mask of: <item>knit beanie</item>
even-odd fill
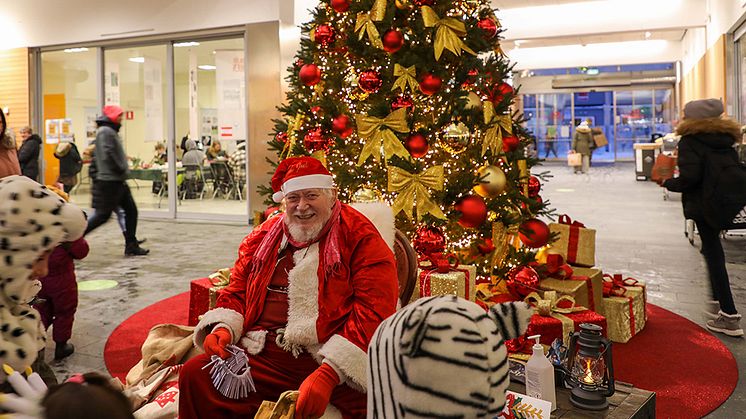
[[[121,107],[116,105],[108,105],[103,107],[103,113],[110,121],[115,122],[118,117],[123,114],[123,111]]]
[[[15,175],[0,179],[0,362],[8,363],[17,370],[22,370],[33,362],[37,353],[44,345],[45,335],[38,313],[28,303],[38,293],[40,286],[38,279],[31,277],[33,266],[44,253],[51,250],[63,241],[74,241],[82,236],[86,227],[86,215],[76,206],[65,202],[61,197],[27,177]]]
[[[715,118],[719,117],[724,113],[724,109],[722,101],[718,99],[705,99],[701,100],[697,100],[686,103],[684,110],[684,119],[696,119]]]

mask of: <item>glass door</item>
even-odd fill
[[[581,122],[586,121],[591,128],[596,132],[604,133],[609,143],[605,146],[598,148],[593,152],[592,159],[595,162],[613,162],[615,158],[614,153],[614,127],[612,118],[613,110],[613,91],[593,91],[591,92],[578,92],[574,93],[574,116],[573,131]]]

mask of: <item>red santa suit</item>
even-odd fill
[[[366,387],[367,346],[378,325],[396,310],[398,291],[396,265],[390,246],[382,237],[375,225],[354,208],[338,202],[340,216],[329,221],[339,223],[335,234],[327,233],[318,241],[302,249],[288,249],[288,237],[282,237],[280,247],[266,260],[260,260],[262,244],[283,220],[285,216],[277,216],[267,221],[245,238],[240,247],[238,258],[233,268],[230,285],[218,294],[217,307],[207,312],[195,328],[194,343],[201,347],[206,336],[217,324],[230,330],[233,342],[246,349],[249,354],[249,365],[257,390],[246,399],[234,400],[226,398],[214,389],[207,370],[200,370],[209,361],[205,354],[188,361],[180,375],[180,418],[251,417],[263,400],[276,400],[283,391],[297,389],[302,381],[324,361],[333,367],[344,384],[337,387],[332,394],[331,403],[346,417],[364,417],[366,397],[363,393]],[[284,330],[267,330],[268,325],[278,324],[276,291],[282,288],[282,271],[288,267],[285,255],[292,250],[292,268],[287,270],[287,315]],[[324,266],[330,251],[339,254],[335,266]],[[270,275],[258,275],[265,263],[272,263]],[[393,239],[393,217],[389,216],[391,225],[381,231],[390,230]],[[383,204],[383,212],[391,210]]]

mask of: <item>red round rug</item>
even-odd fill
[[[714,410],[726,400],[734,390],[738,380],[737,364],[728,348],[703,328],[679,315],[648,303],[648,321],[644,330],[626,344],[613,344],[613,354],[615,375],[618,380],[631,383],[637,387],[656,392],[656,413],[658,417],[699,418]],[[149,331],[153,326],[163,323],[187,324],[189,296],[186,292],[153,304],[132,315],[116,328],[108,338],[104,351],[104,359],[110,374],[123,380],[127,373],[141,358],[141,347]]]

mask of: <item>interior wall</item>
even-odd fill
[[[6,116],[8,127],[16,132],[16,138],[20,143],[19,129],[24,126],[29,125],[29,61],[27,48],[17,48],[8,50],[0,50],[0,82],[0,108],[8,108],[9,112]]]
[[[727,103],[726,76],[726,52],[725,47],[726,39],[726,35],[721,35],[717,40],[689,70],[684,72],[681,85],[681,96],[680,109],[687,102],[693,100],[709,98],[718,98]]]

